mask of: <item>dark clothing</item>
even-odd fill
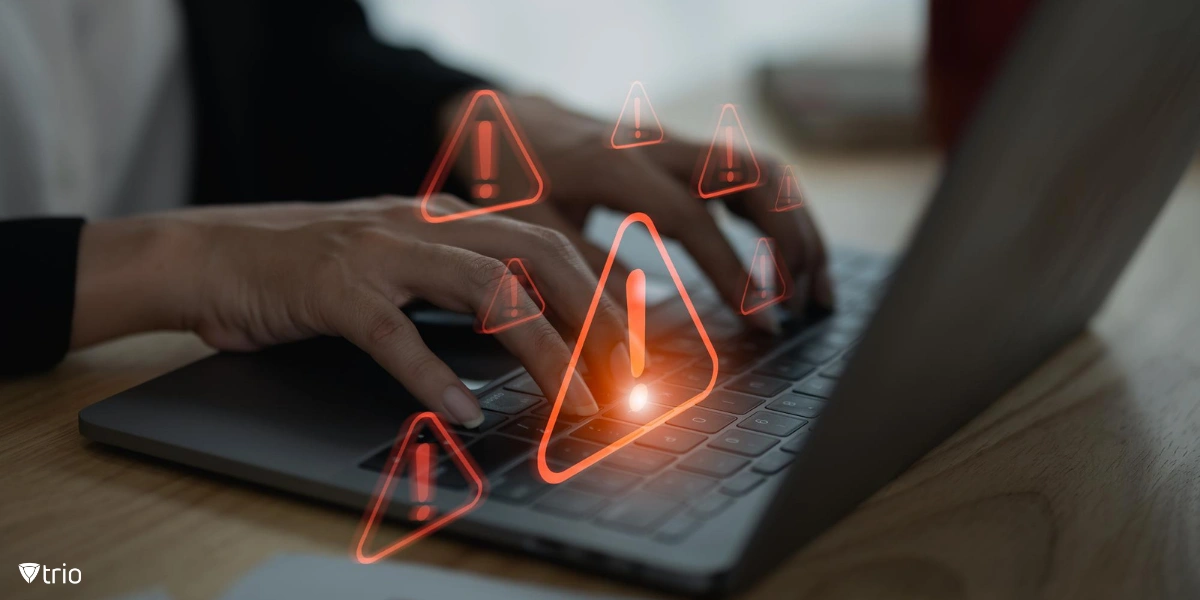
[[[456,94],[483,85],[480,79],[442,66],[421,51],[387,46],[373,37],[360,6],[352,0],[319,0],[299,4],[277,0],[182,0],[192,84],[196,139],[192,177],[192,202],[200,204],[264,202],[288,200],[333,200],[386,194],[416,194],[440,142],[436,127],[439,108]],[[7,289],[0,313],[0,374],[13,374],[46,368],[60,361],[68,348],[75,293],[76,266],[81,218],[0,221],[0,277]]]

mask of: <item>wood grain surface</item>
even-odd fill
[[[1091,329],[837,526],[802,550],[744,597],[757,599],[958,598],[1200,598],[1200,171],[1192,168]],[[360,515],[88,443],[76,431],[77,410],[210,352],[195,337],[179,334],[152,334],[125,339],[75,354],[51,373],[0,383],[0,598],[104,598],[160,585],[179,599],[212,599],[260,561],[285,550],[346,556]],[[879,249],[900,245],[936,175],[938,160],[929,154],[866,157],[800,156],[806,186],[819,219],[832,239]],[[651,593],[512,554],[480,549],[436,536],[401,554],[401,558],[506,578],[650,597]],[[26,585],[14,565],[30,561],[82,568],[83,582],[76,586]]]

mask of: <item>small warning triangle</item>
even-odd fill
[[[780,182],[776,203],[773,210],[776,212],[783,212],[804,207],[804,197],[791,166],[785,166]]]
[[[715,386],[718,374],[718,360],[716,351],[652,220],[645,213],[632,213],[619,226],[570,359],[538,447],[537,467],[542,479],[551,484],[561,483],[624,447],[705,399]],[[646,423],[572,464],[568,464],[567,456],[579,456],[574,452],[551,450],[551,441],[566,396],[575,374],[580,367],[579,360],[623,239],[628,229],[636,223],[644,226],[654,243],[694,328],[672,329],[672,338],[707,351],[709,379],[703,390],[686,390],[688,398],[680,398],[672,394],[662,394],[656,387],[663,389],[675,387],[650,381],[647,385],[636,383],[630,397],[630,409],[639,413],[646,402],[658,405],[655,409],[647,411]],[[641,338],[640,324],[630,323],[630,338]],[[627,291],[646,286],[644,281],[626,281]],[[635,377],[637,383],[637,360],[632,360]],[[697,369],[705,369],[702,360],[700,365],[692,364]],[[631,346],[639,346],[637,339],[631,339]],[[655,348],[648,348],[650,356],[655,356]],[[634,322],[645,316],[634,315]],[[636,305],[644,300],[630,302]],[[629,348],[636,354],[637,348]]]
[[[740,310],[743,315],[749,315],[784,300],[790,293],[790,285],[776,253],[774,240],[767,238],[760,238],[757,243],[754,255],[750,267]]]
[[[543,314],[546,308],[544,300],[533,281],[523,262],[517,258],[511,258],[506,263],[507,271],[498,284],[480,324],[480,333],[493,334],[531,320]],[[532,302],[532,306],[522,300],[521,288]]]
[[[645,89],[640,81],[634,81],[627,95],[610,140],[613,149],[622,149],[661,143],[665,138],[665,132],[651,104]]]
[[[734,105],[725,103],[722,108],[716,129],[698,178],[697,189],[699,196],[704,199],[712,198],[755,187],[761,183],[761,171]]]
[[[535,159],[505,107],[500,95],[492,90],[478,90],[468,98],[452,131],[435,160],[421,192],[421,213],[428,222],[441,223],[509,209],[538,202],[545,189],[545,182]],[[442,190],[447,178],[456,167],[468,174],[465,178],[469,197],[478,208],[453,213],[431,212],[429,205],[432,198]]]
[[[411,417],[402,428],[388,459],[383,467],[373,495],[361,520],[353,557],[362,564],[374,563],[435,532],[478,506],[483,500],[487,491],[487,483],[481,471],[462,448],[462,444],[435,412],[422,412]],[[420,446],[436,446],[439,455],[448,457],[445,467],[457,469],[466,485],[461,499],[450,506],[433,507],[421,503],[431,499],[436,469],[430,469],[427,462],[423,468],[413,464],[413,459],[428,454]],[[395,491],[401,487],[414,491],[407,495],[407,504],[417,504],[410,516],[422,524],[397,540],[374,552],[368,550]],[[411,486],[399,486],[399,475],[406,467]],[[422,498],[422,489],[427,490],[431,495]]]

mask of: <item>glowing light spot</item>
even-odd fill
[[[631,410],[635,411],[639,411],[646,405],[648,397],[648,391],[646,385],[642,384],[635,385],[630,393],[629,402]]]

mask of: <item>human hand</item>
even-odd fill
[[[612,126],[566,110],[545,98],[518,95],[507,102],[542,164],[551,186],[547,200],[506,212],[512,216],[558,230],[574,243],[590,266],[598,273],[607,259],[608,250],[594,246],[583,238],[582,227],[590,210],[598,205],[626,212],[646,212],[663,234],[679,240],[712,282],[725,302],[736,309],[740,305],[748,273],[703,202],[689,192],[697,159],[707,151],[707,147],[668,136],[664,143],[614,151],[609,144]],[[803,311],[810,301],[824,308],[832,308],[833,294],[823,242],[812,217],[805,208],[783,212],[773,211],[782,168],[769,159],[758,158],[766,183],[750,190],[721,198],[734,213],[747,219],[773,240],[795,281],[794,292],[787,305],[795,312]],[[747,315],[747,322],[761,329],[777,332],[780,325],[769,310]],[[620,299],[627,269],[614,263],[615,276],[607,292]]]
[[[75,347],[131,331],[168,328],[194,331],[213,347],[240,352],[319,335],[342,335],[368,353],[424,404],[469,427],[483,421],[477,400],[448,367],[427,348],[413,324],[398,308],[420,298],[448,310],[483,314],[507,269],[502,259],[519,256],[537,276],[547,314],[496,334],[499,341],[522,362],[539,386],[551,393],[561,386],[571,353],[556,327],[573,334],[581,327],[597,282],[576,249],[560,232],[501,216],[486,216],[434,226],[424,222],[413,199],[388,198],[329,204],[297,204],[187,210],[150,217],[88,224],[83,232],[73,343]],[[605,298],[598,308],[585,361],[590,369],[602,369],[620,382],[629,377],[624,320]],[[568,413],[590,415],[598,411],[593,397],[576,373],[563,407]],[[443,195],[434,202],[434,211],[455,212],[468,208],[462,201]],[[519,301],[528,309],[533,301],[521,290]]]

